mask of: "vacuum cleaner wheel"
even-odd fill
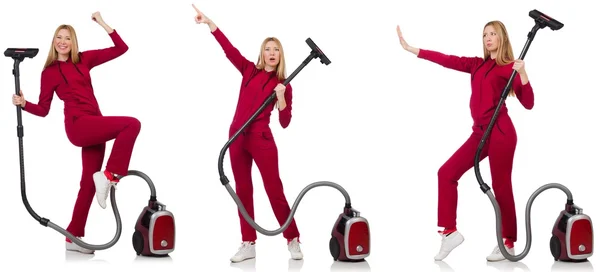
[[[557,236],[553,235],[552,236],[550,240],[550,249],[555,261],[557,261],[559,258],[561,254],[561,243]]]
[[[332,257],[333,257],[334,261],[337,261],[339,257],[340,253],[340,246],[336,238],[332,236],[329,243],[330,252]]]
[[[133,234],[132,239],[132,243],[135,251],[138,256],[143,252],[144,246],[144,239],[142,235],[139,231],[136,230]]]

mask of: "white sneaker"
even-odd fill
[[[303,254],[300,248],[300,244],[298,240],[298,238],[294,238],[293,240],[288,243],[288,249],[291,255],[291,258],[295,260],[299,260],[303,259]]]
[[[501,261],[506,259],[500,250],[500,248],[496,245],[494,249],[490,255],[486,257],[487,261],[492,262]],[[504,245],[505,248],[509,254],[514,255],[515,255],[515,252],[514,247],[509,249]]]
[[[96,197],[98,202],[100,206],[104,209],[106,208],[106,201],[110,192],[111,187],[112,187],[116,186],[117,182],[111,182],[106,176],[104,172],[105,171],[98,171],[100,172],[96,172],[93,176],[93,179],[95,184],[96,192]]]
[[[69,251],[76,251],[85,254],[93,254],[94,252],[94,250],[87,249],[80,246],[72,242],[65,241],[66,243],[66,250]],[[81,237],[77,237],[77,238],[81,239]]]
[[[255,258],[256,256],[255,244],[250,242],[243,242],[241,246],[239,247],[238,251],[234,256],[230,258],[230,261],[235,263],[244,261],[245,260]]]
[[[450,234],[445,234],[439,233],[442,238],[442,240],[440,250],[438,254],[434,257],[435,261],[441,261],[447,257],[452,251],[454,249],[458,246],[464,241],[464,237],[457,231],[455,231]]]

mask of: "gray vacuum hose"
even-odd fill
[[[116,204],[115,188],[111,187],[110,195],[111,199],[111,204],[112,208],[116,221],[117,229],[115,234],[111,241],[107,243],[101,245],[97,245],[89,244],[77,238],[72,234],[59,226],[49,221],[47,226],[57,231],[70,239],[74,243],[81,247],[91,250],[102,250],[107,249],[115,245],[118,241],[122,232],[122,223],[117,205]]]
[[[536,197],[546,190],[556,188],[554,189],[559,189],[565,193],[567,197],[567,201],[571,202],[573,198],[571,191],[564,185],[556,183],[549,183],[538,188],[530,197],[527,203],[525,216],[526,226],[526,244],[523,252],[517,255],[512,255],[505,249],[502,233],[502,218],[500,209],[498,203],[491,190],[487,190],[486,194],[492,203],[495,211],[497,243],[501,253],[509,261],[517,262],[523,259],[529,252],[531,248],[532,237],[531,226],[531,208]]]
[[[93,250],[104,250],[109,248],[113,246],[117,243],[120,238],[122,231],[122,222],[118,208],[116,200],[115,187],[111,187],[110,194],[112,210],[116,221],[116,232],[112,240],[107,243],[99,245],[90,244],[83,241],[61,227],[55,224],[48,220],[47,226],[53,229],[62,234],[68,238],[77,245],[86,249]],[[127,176],[136,176],[140,177],[146,181],[149,186],[151,194],[151,199],[156,199],[156,190],[154,185],[150,178],[145,174],[139,171],[135,170],[129,170]]]
[[[347,206],[351,203],[349,195],[345,189],[339,185],[335,183],[327,181],[319,181],[308,185],[301,191],[291,208],[290,214],[284,224],[279,228],[275,230],[267,230],[259,226],[249,215],[235,192],[231,187],[229,183],[225,184],[226,189],[234,200],[238,207],[238,208],[245,219],[252,227],[263,235],[272,236],[278,235],[288,228],[292,221],[295,213],[299,205],[301,200],[308,191],[314,188],[323,186],[327,186],[332,187],[336,189],[341,192],[345,199]]]

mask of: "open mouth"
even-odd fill
[[[63,50],[65,50],[69,47],[65,46],[59,46],[58,45],[59,49]]]
[[[270,57],[269,60],[270,61],[275,61],[275,58],[274,57]]]

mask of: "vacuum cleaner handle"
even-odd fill
[[[481,139],[476,152],[474,160],[474,171],[477,180],[483,193],[486,194],[491,188],[483,180],[480,170],[480,166],[479,164],[482,151],[499,115],[501,109],[504,104],[512,85],[514,78],[516,77],[517,71],[513,70],[501,95],[501,99],[497,105],[493,115]],[[549,26],[551,29],[556,30],[562,28],[563,24],[552,18],[536,10],[529,11],[529,16],[533,18],[536,23],[528,34],[526,42],[518,59],[523,60],[525,57],[532,42],[533,41],[538,30]]]
[[[29,203],[26,192],[25,175],[23,140],[24,132],[22,118],[22,110],[20,106],[15,106],[17,115],[17,134],[19,141],[19,156],[20,170],[21,192],[22,201],[26,209],[31,216],[43,226],[47,227],[50,220],[42,217],[36,213]],[[6,57],[12,58],[14,62],[12,72],[14,76],[15,88],[15,94],[20,95],[20,63],[24,61],[27,58],[33,59],[40,50],[36,48],[9,48],[5,50],[4,55]]]

